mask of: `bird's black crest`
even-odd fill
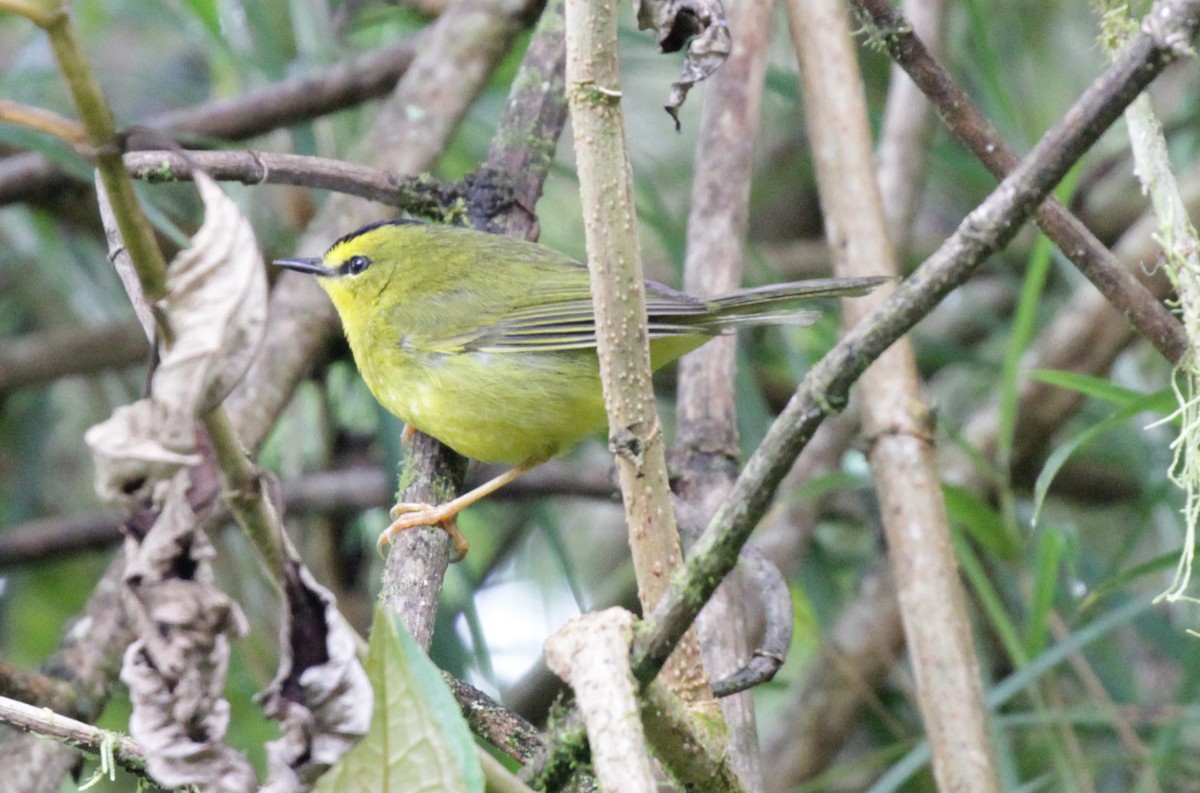
[[[423,221],[415,220],[407,218],[399,218],[379,221],[364,226],[346,234],[334,241],[329,247],[330,251],[337,247],[373,230],[384,226],[395,225],[424,225]]]

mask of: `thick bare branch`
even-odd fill
[[[6,342],[0,349],[0,394],[24,387],[49,382],[65,376],[90,374],[112,368],[126,367],[149,360],[150,349],[143,331],[135,322],[94,327],[66,326],[29,334]]]
[[[861,400],[864,427],[870,442],[869,459],[878,494],[920,708],[933,753],[936,780],[943,791],[1000,791],[970,623],[950,538],[949,522],[942,496],[929,410],[922,401],[911,340],[898,339],[863,372]],[[793,0],[787,4],[793,40],[800,62],[809,132],[835,274],[846,277],[899,273],[875,176],[865,97],[850,36],[849,14],[840,0]],[[886,301],[879,292],[844,304],[846,324],[852,326]]]

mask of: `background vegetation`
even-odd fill
[[[1031,226],[913,332],[924,395],[933,412],[955,552],[963,573],[1005,790],[1198,790],[1200,652],[1191,603],[1150,604],[1171,582],[1183,537],[1182,493],[1168,480],[1177,425],[1154,422],[1170,412],[1171,365],[1095,297],[1094,288]],[[118,544],[117,517],[97,501],[83,431],[142,393],[147,359],[124,291],[107,260],[87,162],[57,141],[15,125],[0,124],[0,587],[0,655],[11,665],[33,669],[54,650],[66,621],[81,610]],[[755,537],[788,580],[796,622],[795,641],[780,675],[754,692],[768,790],[933,790],[865,453],[854,407],[826,427],[802,458],[803,481],[791,479]],[[558,687],[540,664],[541,642],[574,613],[633,600],[634,586],[607,454],[594,442],[460,518],[473,550],[447,577],[431,655],[437,664],[540,723]],[[214,99],[236,97],[412,36],[428,24],[430,9],[379,3],[79,0],[72,14],[121,126]],[[354,623],[365,632],[383,569],[373,542],[384,525],[400,457],[399,426],[365,391],[343,342],[335,340],[317,358],[257,458],[281,480],[295,543]],[[966,2],[946,8],[944,62],[1014,149],[1026,152],[1105,66],[1095,11],[1081,1]],[[770,51],[745,250],[748,285],[823,275],[829,270],[792,45],[781,11]],[[703,86],[688,100],[678,135],[660,108],[679,61],[662,57],[625,9],[621,34],[622,90],[648,275],[667,284],[680,284]],[[236,648],[228,695],[235,712],[229,741],[262,762],[261,744],[273,729],[248,699],[273,676],[277,626],[267,585],[236,526],[217,534],[220,585],[244,606],[253,628]],[[1131,271],[1154,272],[1157,258],[1120,123],[1083,160],[1058,193]],[[834,311],[812,328],[754,331],[738,338],[738,421],[743,450],[754,449],[802,374],[837,339]],[[996,180],[940,127],[930,139],[904,262],[921,262],[993,188]],[[25,20],[0,15],[0,97],[74,115],[44,36]],[[377,107],[367,96],[350,108],[278,127],[243,142],[187,138],[186,144],[354,158]],[[1168,134],[1173,165],[1193,199],[1199,198],[1200,89],[1194,60],[1167,71],[1150,91]],[[297,239],[327,195],[296,187],[225,185],[252,221],[268,259],[295,254]],[[527,34],[492,74],[433,173],[460,179],[486,158]],[[542,242],[584,259],[581,210],[567,135],[537,208]],[[202,220],[191,185],[141,185],[138,191],[168,252]],[[30,191],[4,174],[27,151],[41,154],[73,178]],[[873,122],[882,115],[891,62],[877,46],[859,49]],[[122,729],[129,709],[118,686],[100,723]],[[669,426],[674,372],[658,381]]]

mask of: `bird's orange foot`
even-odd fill
[[[448,504],[437,506],[421,503],[399,502],[390,511],[391,525],[381,533],[377,542],[377,550],[382,556],[385,546],[390,544],[400,532],[422,526],[438,526],[446,532],[453,542],[455,554],[450,561],[455,562],[461,561],[468,552],[469,546],[466,540],[456,526],[456,517],[458,510]]]

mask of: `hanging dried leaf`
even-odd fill
[[[120,679],[128,686],[133,707],[129,733],[145,747],[149,771],[163,787],[195,785],[207,791],[252,791],[257,785],[253,769],[243,756],[223,743],[229,720],[229,705],[223,696],[231,641],[247,632],[247,624],[239,606],[212,585],[211,546],[196,526],[196,519],[187,500],[188,474],[181,471],[168,483],[159,518],[142,541],[126,538],[126,608],[138,638],[126,651]]]
[[[112,500],[140,503],[148,498],[159,516],[145,536],[126,536],[126,606],[138,638],[126,653],[121,679],[129,688],[133,709],[129,731],[145,747],[150,773],[166,788],[193,785],[207,791],[250,791],[258,787],[254,772],[246,758],[223,743],[229,720],[229,704],[223,697],[231,641],[248,630],[239,606],[214,586],[210,560],[213,552],[187,499],[191,479],[185,467],[198,464],[196,425],[199,418],[219,404],[246,371],[263,338],[266,314],[266,278],[252,230],[230,199],[208,176],[197,172],[195,179],[206,208],[205,224],[167,269],[166,296],[159,307],[169,332],[151,382],[149,397],[115,412],[109,420],[90,429],[85,437],[96,460],[98,493]],[[125,255],[118,238],[112,242],[119,268]]]
[[[265,334],[267,291],[265,271],[251,227],[234,204],[211,178],[197,171],[195,181],[206,206],[206,220],[188,248],[178,254],[168,270],[167,295],[163,303],[174,336],[169,347],[160,351],[161,361],[152,378],[149,398],[119,409],[110,419],[91,428],[84,437],[96,461],[96,491],[107,500],[128,504],[142,500],[157,481],[168,479],[182,467],[195,464],[195,420],[218,404],[244,375]]]
[[[656,32],[660,50],[664,53],[677,52],[687,43],[687,52],[680,80],[672,84],[671,91],[665,108],[675,121],[676,129],[680,129],[679,110],[692,86],[710,76],[724,63],[732,50],[732,40],[721,0],[640,0],[638,7],[639,29],[652,29]]]
[[[286,615],[282,629],[280,671],[271,685],[260,697],[267,715],[279,722],[283,737],[266,745],[270,768],[266,792],[279,793],[305,790],[369,731],[373,709],[373,695],[370,681],[357,659],[355,638],[336,608],[334,597],[296,560],[285,562]]]
[[[155,484],[172,478],[180,469],[198,464],[201,458],[192,452],[195,444],[193,416],[166,411],[166,406],[151,399],[145,399],[133,404],[117,408],[109,419],[90,428],[83,438],[92,451],[96,470],[95,486],[98,494],[107,501],[131,507],[151,497]]]
[[[200,171],[193,177],[205,206],[206,220],[187,248],[179,252],[168,269],[167,292],[164,304],[175,338],[156,372],[152,389],[154,396],[168,404],[190,405],[198,416],[218,405],[247,371],[261,344],[266,327],[267,287],[265,270],[253,230],[238,208],[215,181]]]

